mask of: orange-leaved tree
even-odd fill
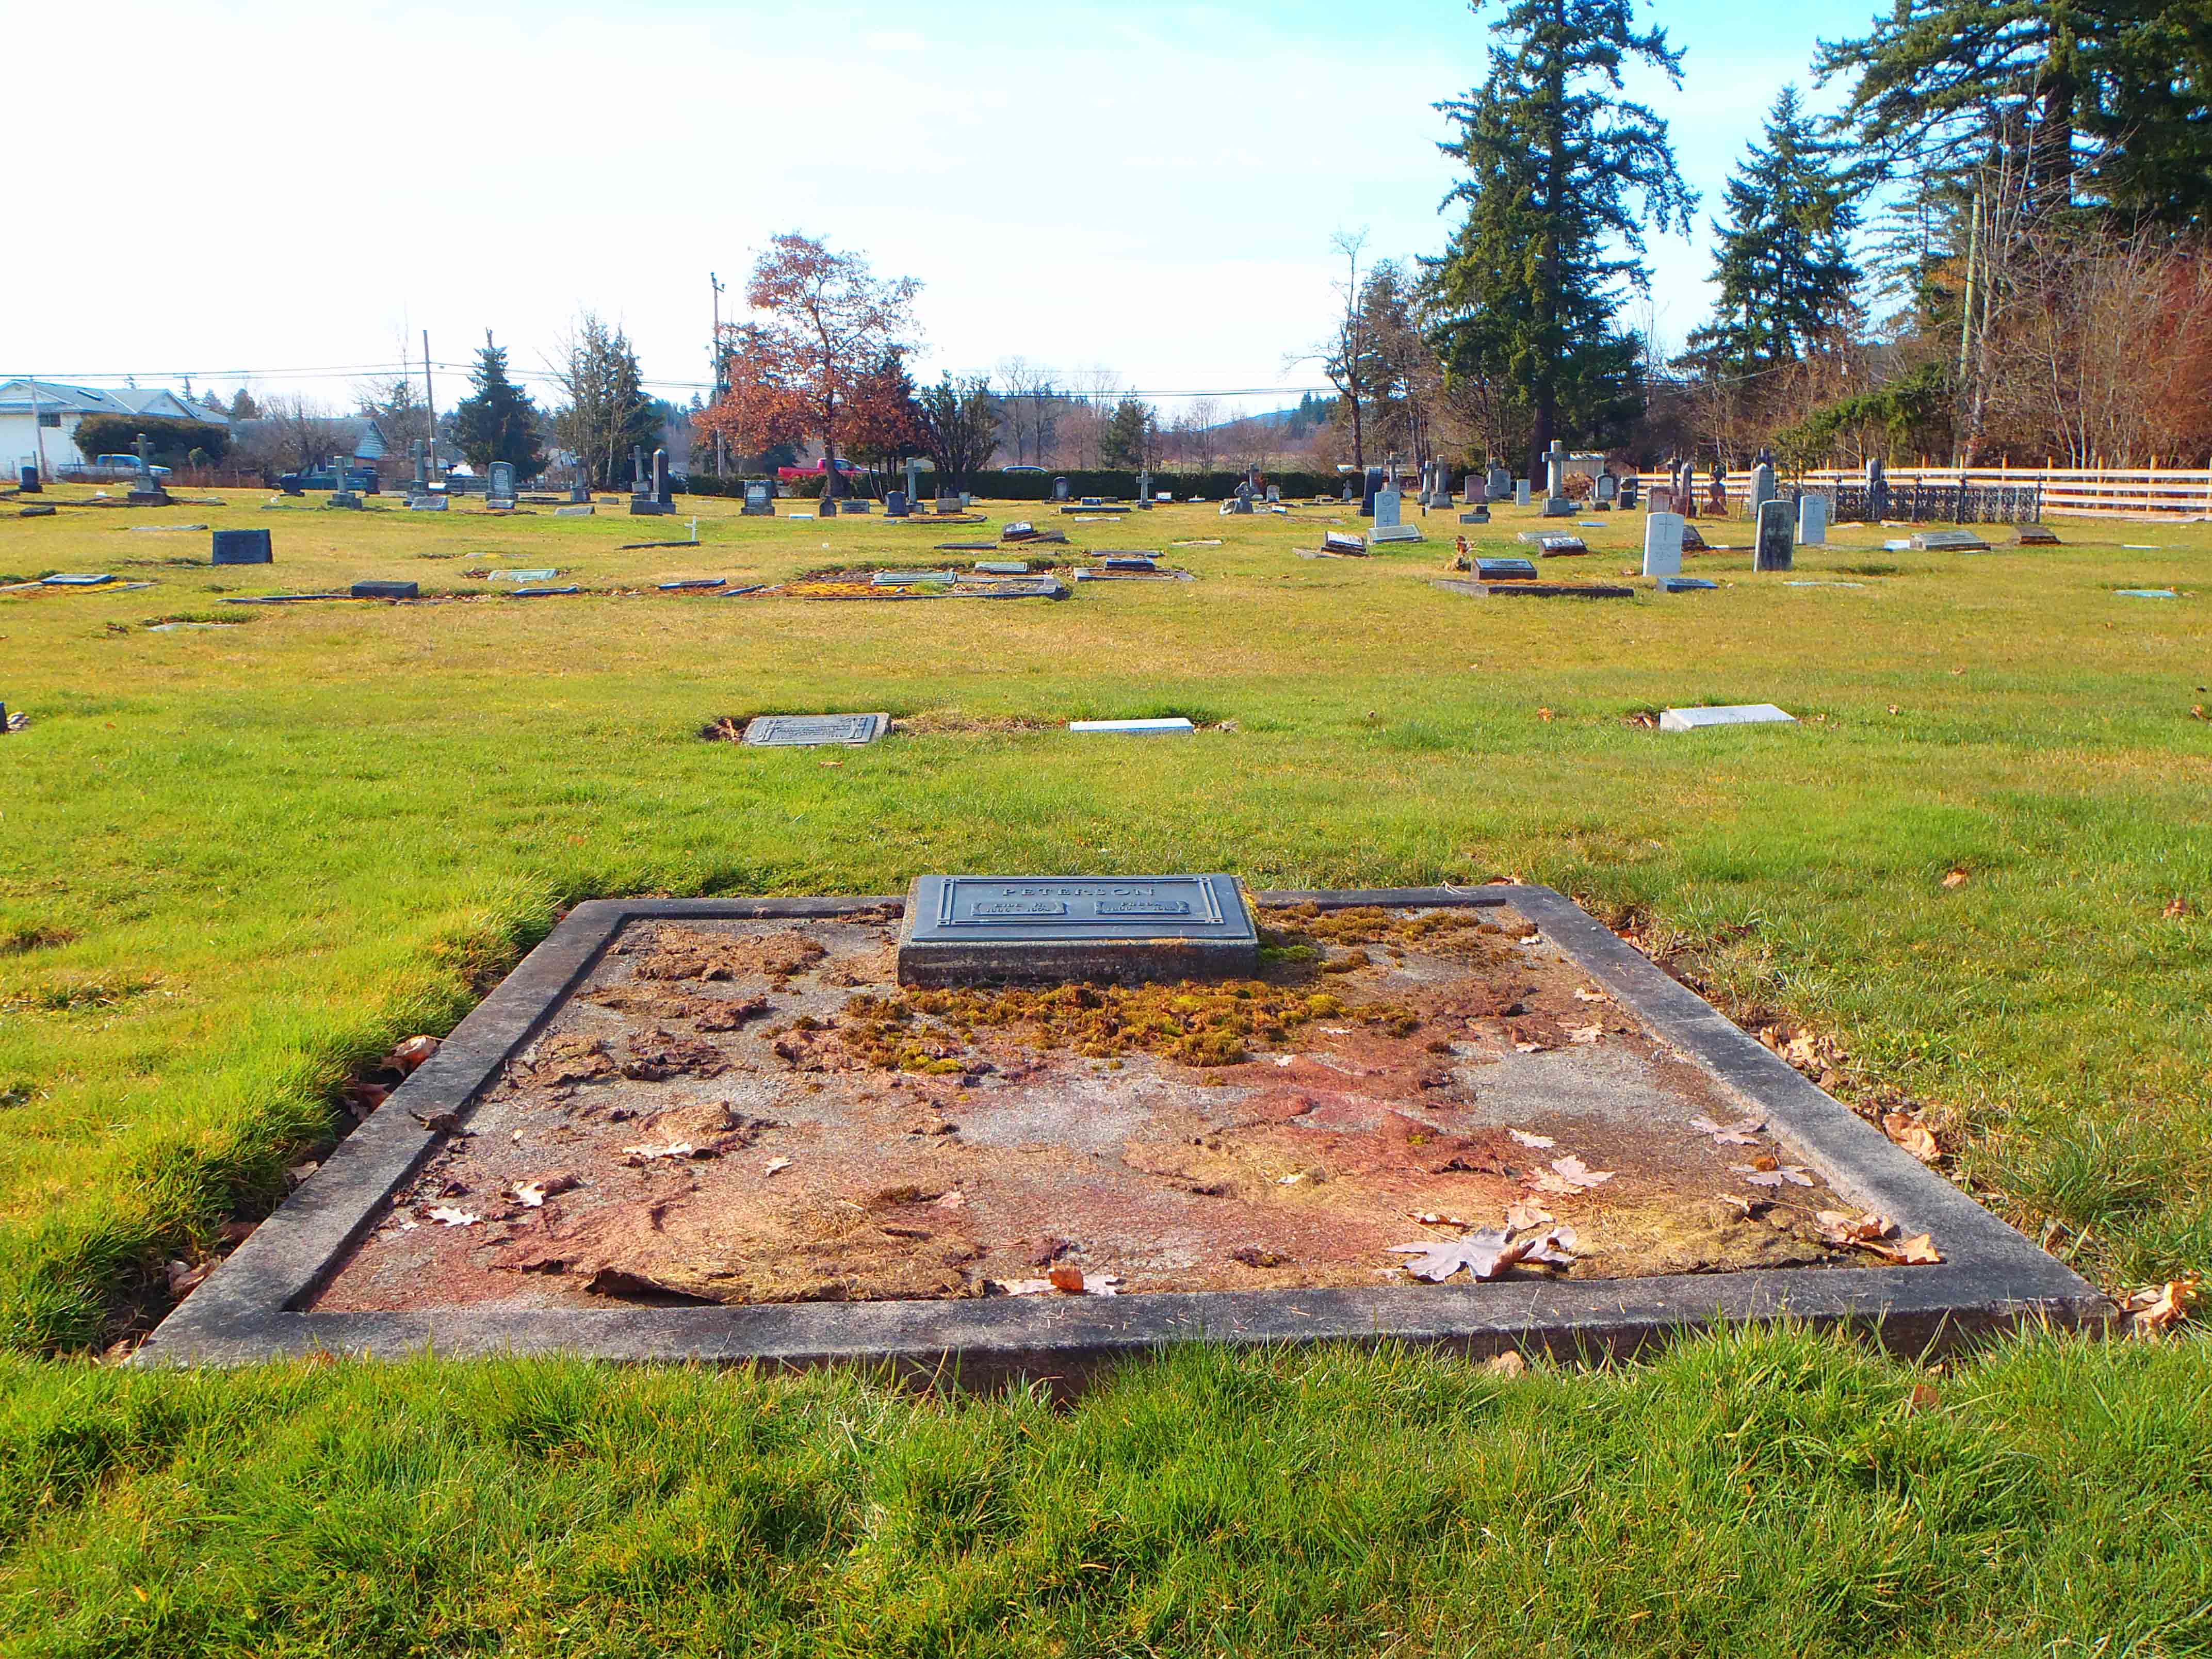
[[[790,233],[775,237],[757,260],[744,294],[751,317],[723,325],[719,345],[726,367],[726,393],[694,420],[696,430],[709,439],[720,433],[741,453],[757,453],[775,444],[812,437],[823,447],[829,493],[844,494],[835,464],[840,436],[849,429],[857,405],[867,403],[885,357],[910,349],[915,329],[911,306],[921,283],[911,278],[878,279],[861,255],[834,253],[819,240]]]

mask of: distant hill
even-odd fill
[[[1249,421],[1254,424],[1286,429],[1300,434],[1326,422],[1335,400],[1309,393],[1304,395],[1297,405],[1238,417],[1207,429],[1218,432]]]

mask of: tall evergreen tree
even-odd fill
[[[921,391],[916,400],[922,450],[932,461],[942,483],[964,487],[972,471],[987,465],[997,445],[1003,411],[986,378],[978,375],[957,380],[947,371],[937,386]]]
[[[1832,154],[1820,141],[1813,118],[1803,113],[1795,86],[1784,86],[1765,122],[1764,147],[1753,143],[1726,186],[1729,222],[1712,225],[1718,240],[1713,276],[1721,290],[1712,322],[1691,332],[1679,365],[1712,374],[1750,374],[1799,358],[1810,345],[1848,328],[1855,315],[1854,294],[1861,276],[1850,254],[1849,239],[1859,222],[1851,177],[1833,168]]]
[[[458,404],[454,412],[454,435],[462,453],[479,471],[501,459],[513,464],[520,478],[530,479],[544,471],[547,461],[540,444],[538,412],[531,398],[508,380],[506,350],[495,346],[489,331],[471,373],[473,394]]]
[[[1856,77],[1842,118],[1866,152],[1920,178],[1995,166],[2023,180],[2026,208],[2031,217],[2089,204],[2128,220],[2145,217],[2179,226],[2212,222],[2212,18],[2201,0],[1901,0],[1862,38],[1822,45],[1815,69],[1821,80],[1843,73]]]
[[[1458,136],[1443,146],[1469,173],[1447,199],[1465,204],[1467,218],[1428,275],[1436,343],[1452,373],[1486,380],[1508,402],[1528,410],[1533,466],[1556,436],[1605,441],[1623,433],[1644,404],[1639,344],[1615,324],[1622,283],[1644,289],[1643,224],[1686,229],[1697,198],[1678,174],[1664,118],[1623,95],[1622,68],[1642,62],[1680,86],[1680,52],[1668,47],[1663,28],[1639,33],[1632,26],[1632,0],[1510,0],[1495,24],[1486,80],[1466,99],[1442,105]],[[1630,257],[1611,257],[1608,238]]]
[[[1151,406],[1134,398],[1124,398],[1119,401],[1099,440],[1101,465],[1111,468],[1136,469],[1146,464],[1156,445],[1157,416]]]
[[[630,483],[630,455],[634,447],[649,451],[659,444],[664,428],[663,410],[644,392],[635,353],[625,333],[587,311],[580,319],[558,378],[567,404],[553,422],[560,443],[585,459],[594,488],[620,488]]]

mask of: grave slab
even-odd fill
[[[1110,720],[1083,720],[1069,722],[1067,728],[1071,732],[1089,734],[1152,735],[1190,734],[1195,732],[1195,726],[1187,717]]]
[[[1070,597],[1072,590],[1051,574],[1024,577],[975,580],[963,576],[952,590],[952,597],[958,599],[1061,599]]]
[[[859,714],[775,714],[757,716],[748,723],[741,741],[757,746],[862,746],[878,739],[890,727],[890,715],[881,712]]]
[[[1431,580],[1434,586],[1472,597],[1492,598],[1566,599],[1602,599],[1634,598],[1636,590],[1626,586],[1600,583],[1579,583],[1518,579],[1487,580],[1441,578]]]
[[[2047,525],[2030,524],[2018,526],[2015,536],[2015,545],[2059,545],[2061,540]]]
[[[348,592],[352,598],[391,600],[405,600],[419,598],[419,585],[414,581],[372,580],[354,582]]]
[[[1484,580],[1536,580],[1540,575],[1535,563],[1523,558],[1478,556],[1474,561],[1476,576]]]
[[[1946,550],[1958,552],[1981,552],[1991,550],[1990,543],[1976,532],[1963,530],[1917,532],[1907,538],[1910,550]]]
[[[997,878],[936,876],[917,877],[908,893],[897,941],[896,976],[902,985],[938,987],[980,983],[1145,982],[1251,977],[1258,970],[1258,935],[1242,885],[1231,875],[1212,874],[1097,879],[1065,877]]]
[[[895,979],[900,899],[613,900],[582,903],[137,1351],[134,1365],[225,1365],[286,1357],[545,1354],[793,1368],[853,1362],[967,1389],[1041,1380],[1066,1391],[1166,1345],[1408,1341],[1465,1353],[1618,1354],[1710,1322],[1784,1320],[1868,1331],[1900,1352],[1944,1352],[2021,1324],[2100,1325],[2111,1304],[1554,891],[1504,887],[1255,895],[1270,935],[1300,945],[1237,985],[1109,988],[1134,1010],[1258,1002],[1282,1024],[1208,1055],[1154,1036],[1094,1058],[1095,1037],[1023,988],[908,992]],[[1532,1195],[1574,1232],[1565,1266],[1511,1267],[1492,1283],[1413,1281],[1399,1244],[1455,1243],[1451,1216],[1483,1226]],[[1941,1262],[1906,1267],[1820,1237],[1815,1207],[1886,1217],[1899,1237],[1927,1235]],[[1036,1241],[1048,1234],[1085,1293],[1045,1288]],[[1742,1127],[1753,1145],[1719,1145],[1694,1119]]]
[[[1710,580],[1675,575],[1661,575],[1656,581],[1657,590],[1664,593],[1711,591],[1717,590],[1718,583]]]
[[[273,563],[272,535],[266,528],[240,530],[221,530],[211,532],[211,563],[217,566],[267,564]]]
[[[1662,712],[1657,729],[1680,733],[1711,727],[1762,723],[1796,723],[1795,717],[1772,704],[1670,708]]]

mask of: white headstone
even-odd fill
[[[1401,498],[1400,491],[1394,483],[1378,490],[1376,495],[1373,524],[1378,529],[1398,526],[1401,521]]]
[[[1670,708],[1662,713],[1658,726],[1660,731],[1684,732],[1709,727],[1759,723],[1795,723],[1795,717],[1772,704]]]
[[[1670,512],[1656,512],[1647,514],[1642,574],[1647,576],[1678,575],[1681,573],[1683,532],[1686,521],[1682,515]]]
[[[1799,545],[1820,546],[1827,544],[1828,503],[1826,496],[1808,492],[1800,498],[1796,540]]]
[[[1526,478],[1516,480],[1514,486],[1515,504],[1518,507],[1526,507],[1531,504],[1531,482]]]

